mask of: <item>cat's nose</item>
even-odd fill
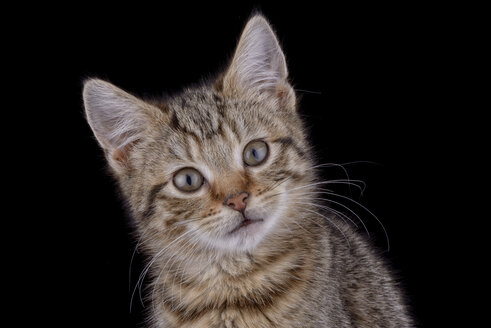
[[[242,211],[246,208],[247,204],[247,198],[249,197],[249,193],[245,192],[241,192],[236,194],[230,195],[228,196],[223,204],[237,211]]]

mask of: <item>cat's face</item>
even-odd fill
[[[88,120],[105,152],[109,162],[135,215],[140,232],[149,243],[148,248],[160,249],[172,243],[218,250],[225,252],[240,252],[253,250],[264,239],[287,230],[295,218],[294,210],[305,198],[306,186],[312,179],[310,157],[301,122],[296,112],[295,94],[287,81],[287,72],[283,54],[270,27],[263,18],[251,19],[244,31],[231,65],[219,80],[212,84],[184,91],[181,95],[153,104],[142,101],[107,83],[99,80],[88,81],[85,86],[84,97]]]
[[[308,182],[309,177],[307,173],[309,164],[301,126],[295,112],[278,106],[270,101],[260,101],[234,100],[215,92],[194,90],[166,103],[166,111],[172,113],[168,124],[164,123],[156,137],[138,150],[143,169],[138,170],[139,181],[152,181],[146,185],[142,194],[151,195],[151,209],[143,219],[152,222],[144,224],[159,230],[157,234],[175,233],[175,237],[187,233],[207,246],[227,251],[251,250],[268,234],[282,229],[282,218],[292,214],[290,208],[296,203],[299,192],[286,192]],[[151,169],[144,169],[150,162]]]

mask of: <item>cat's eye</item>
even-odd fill
[[[191,168],[183,168],[177,172],[174,176],[173,181],[175,186],[180,190],[186,192],[192,192],[198,190],[202,186],[204,181],[203,177],[200,172],[195,169]]]
[[[244,148],[243,157],[244,162],[249,166],[256,166],[264,162],[267,157],[268,153],[268,148],[267,144],[263,141],[259,140],[256,140],[251,142]]]

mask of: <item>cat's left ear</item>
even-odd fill
[[[90,79],[84,83],[83,97],[87,120],[101,146],[104,150],[110,166],[115,172],[120,174],[125,172],[131,165],[130,160],[133,147],[148,136],[153,127],[162,125],[165,120],[161,111],[149,104],[107,82],[97,79]]]
[[[250,96],[265,96],[277,100],[281,107],[295,108],[295,94],[291,86],[288,81],[288,72],[285,57],[275,34],[266,19],[262,15],[257,15],[250,19],[243,31],[230,66],[223,77],[223,89],[226,94],[236,94]]]

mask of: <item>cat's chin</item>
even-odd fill
[[[234,228],[216,242],[216,246],[226,252],[241,252],[250,251],[257,247],[258,244],[262,241],[266,234],[268,220],[258,219],[244,219]]]
[[[251,252],[259,245],[274,228],[274,226],[279,219],[281,210],[277,208],[275,211],[267,210],[257,207],[255,208],[246,210],[245,215],[239,217],[235,216],[227,230],[219,237],[213,240],[213,246],[217,249],[226,253]]]
[[[251,219],[244,217],[242,221],[231,231],[229,233],[231,236],[239,234],[250,234],[255,232],[258,228],[264,221],[263,219]]]
[[[253,218],[249,216],[248,216],[244,213],[242,213],[242,217],[241,221],[228,233],[231,235],[242,233],[252,232],[255,228],[254,226],[256,226],[265,221],[261,218]]]

